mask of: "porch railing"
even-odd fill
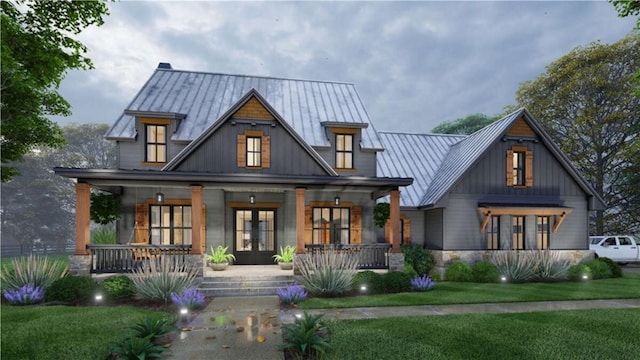
[[[377,244],[332,244],[328,245],[314,244],[309,244],[305,245],[308,254],[316,254],[321,253],[327,250],[338,250],[336,251],[347,253],[358,258],[360,269],[388,269],[388,254],[391,248],[391,244],[382,243]]]
[[[87,246],[90,252],[90,273],[122,273],[131,272],[142,264],[144,260],[158,259],[162,256],[171,257],[175,265],[181,265],[185,263],[187,255],[191,254],[191,245],[101,245],[96,244]]]

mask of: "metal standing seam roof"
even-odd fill
[[[136,137],[134,112],[172,114],[184,116],[177,130],[172,136],[171,140],[188,142],[194,140],[251,89],[256,89],[267,101],[310,146],[330,147],[325,130],[320,122],[367,124],[362,126],[361,148],[366,149],[383,149],[382,145],[354,85],[349,83],[287,79],[240,75],[232,75],[158,68],[147,81],[129,105],[106,134],[106,139],[119,140],[132,140]]]
[[[379,133],[386,150],[377,154],[377,175],[383,177],[410,177],[414,179],[413,184],[402,188],[400,202],[400,206],[411,207],[418,207],[423,197],[433,180],[443,161],[446,157],[451,146],[466,138],[464,135],[420,134],[384,132]]]

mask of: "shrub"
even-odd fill
[[[474,282],[483,283],[492,283],[499,282],[500,278],[500,274],[496,266],[492,263],[488,261],[480,261],[471,266],[472,274],[472,278]]]
[[[510,251],[500,251],[491,254],[491,262],[496,265],[501,276],[505,277],[512,282],[525,282],[535,278],[535,267],[536,265],[530,252],[521,252],[514,250]]]
[[[192,286],[179,293],[171,292],[171,298],[174,304],[180,308],[186,308],[191,310],[199,308],[203,306],[205,302],[205,295],[194,286]]]
[[[112,349],[112,354],[117,356],[117,359],[137,360],[142,359],[163,359],[162,353],[169,350],[163,346],[154,344],[150,337],[139,338],[131,336],[124,338],[124,339]]]
[[[64,277],[67,273],[68,266],[64,261],[50,258],[45,256],[30,255],[27,257],[14,258],[11,262],[11,267],[4,266],[0,273],[0,277],[3,289],[12,289],[16,290],[21,288],[25,285],[30,284],[34,286],[43,288],[45,290],[56,280]]]
[[[420,277],[416,277],[411,280],[411,288],[416,291],[427,291],[432,289],[437,284],[431,278],[425,275],[424,275]]]
[[[171,317],[148,317],[137,323],[130,328],[133,330],[133,336],[137,338],[149,338],[153,342],[154,342],[165,335],[171,332],[179,332],[180,330],[173,325],[175,319]]]
[[[292,324],[286,324],[283,329],[284,344],[280,346],[283,349],[290,349],[298,355],[296,358],[316,358],[320,355],[324,354],[326,350],[331,348],[329,340],[329,328],[324,325],[321,321],[322,315],[311,315],[305,312],[302,318],[298,319]]]
[[[461,261],[457,261],[450,264],[446,270],[445,274],[445,278],[447,281],[464,282],[469,282],[473,280],[473,275],[472,270],[470,265],[466,263]]]
[[[301,283],[308,291],[321,296],[335,296],[343,293],[351,288],[351,282],[353,277],[357,271],[358,261],[356,257],[333,250],[327,250],[318,254],[312,254],[301,258],[300,265],[300,271],[302,278]]]
[[[582,281],[593,278],[592,276],[590,268],[583,264],[577,264],[569,267],[567,274],[569,280],[579,282],[577,281]],[[586,279],[583,277],[587,277]]]
[[[43,300],[44,296],[44,291],[41,287],[31,284],[27,284],[17,290],[11,289],[7,289],[2,292],[4,296],[11,304],[22,305],[34,304],[39,302]]]
[[[384,284],[382,278],[380,274],[373,271],[368,270],[366,271],[362,271],[355,274],[352,280],[351,286],[353,290],[359,291],[365,291],[368,293],[373,294],[380,293],[384,291]],[[363,290],[363,286],[366,288]]]
[[[429,276],[432,280],[437,281],[441,281],[442,278],[440,272],[433,270],[429,273],[428,277]]]
[[[120,275],[107,278],[100,283],[100,286],[104,293],[107,299],[112,300],[116,300],[127,299],[132,298],[135,294],[135,287],[133,282],[128,276],[124,275]]]
[[[408,245],[406,246],[402,246],[402,251],[405,257],[405,262],[412,266],[418,275],[423,275],[428,274],[433,268],[435,264],[435,261],[432,254],[428,250],[416,245]]]
[[[412,278],[418,276],[417,272],[415,270],[411,265],[406,262],[405,261],[404,268],[404,272],[412,277]]]
[[[609,258],[605,257],[599,257],[598,260],[605,263],[609,268],[613,277],[615,278],[622,277],[623,275],[622,269],[620,265],[616,262]]]
[[[562,259],[560,252],[548,250],[539,250],[530,253],[534,264],[534,279],[538,281],[553,281],[566,279],[569,266],[568,260]]]
[[[78,304],[87,303],[91,301],[98,286],[90,276],[66,276],[53,282],[49,288],[45,291],[45,302],[58,301],[67,303]]]
[[[588,261],[584,263],[591,271],[592,279],[603,279],[612,277],[612,273],[609,267],[606,263],[601,261],[598,259],[594,259]]]
[[[101,227],[91,231],[91,244],[116,244],[116,234],[115,230],[107,227]]]
[[[179,293],[183,291],[194,284],[197,277],[197,269],[190,268],[186,264],[178,265],[170,257],[164,256],[157,260],[149,260],[144,262],[140,268],[134,270],[135,275],[132,279],[137,293],[140,297],[149,300],[164,301],[166,305],[170,299],[172,293]]]
[[[394,293],[401,292],[406,292],[411,290],[411,276],[403,272],[391,271],[386,273],[381,276],[382,283],[384,284],[384,288],[386,292]]]
[[[296,304],[303,300],[307,298],[308,294],[301,285],[293,284],[295,285],[290,285],[284,288],[278,288],[277,293],[282,303],[291,305],[292,304]]]

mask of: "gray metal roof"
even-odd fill
[[[134,114],[151,113],[184,117],[171,140],[178,141],[192,141],[202,133],[251,89],[256,89],[277,112],[311,146],[330,146],[322,122],[362,124],[362,148],[373,149],[383,149],[380,141],[362,102],[353,84],[346,83],[287,79],[176,70],[158,67],[106,135],[107,139],[120,140],[130,140],[135,138]]]
[[[464,135],[420,134],[381,132],[379,134],[386,150],[377,154],[377,166],[378,176],[389,177],[411,177],[415,179],[412,185],[402,188],[400,202],[401,206],[412,207],[418,207],[423,197],[433,180],[443,161],[449,152],[451,146],[466,138]]]

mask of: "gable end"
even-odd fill
[[[515,121],[506,134],[512,136],[517,136],[536,137],[536,133],[527,123],[521,116],[519,119]]]
[[[276,120],[273,116],[254,96],[250,99],[239,109],[232,115],[232,118],[257,119],[264,120]]]

